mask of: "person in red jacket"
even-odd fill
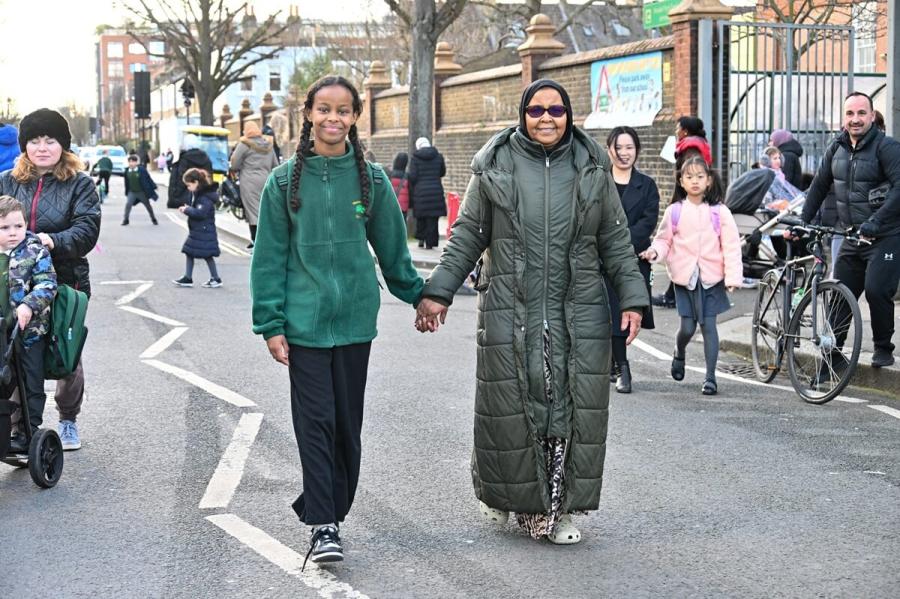
[[[407,176],[406,168],[408,163],[408,154],[404,152],[398,152],[394,158],[391,172],[390,173],[391,182],[401,210],[405,219],[409,208],[409,182]]]

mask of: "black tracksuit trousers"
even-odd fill
[[[894,324],[895,308],[893,299],[900,281],[900,234],[879,238],[870,246],[858,246],[846,241],[842,243],[835,267],[835,278],[845,284],[858,299],[864,290],[869,305],[874,348],[893,352],[894,346],[892,339],[895,328]]]
[[[289,345],[292,417],[302,465],[303,491],[292,506],[302,522],[310,526],[342,522],[351,508],[358,482],[361,456],[361,443],[360,436],[363,416],[364,396],[371,342],[323,349]]]

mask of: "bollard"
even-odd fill
[[[459,194],[452,192],[448,192],[447,197],[447,221],[446,238],[449,239],[451,235],[451,228],[458,216],[461,200]]]

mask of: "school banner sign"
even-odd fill
[[[594,62],[591,67],[592,111],[583,124],[585,129],[609,129],[618,126],[642,127],[652,125],[654,119],[662,107],[662,51]]]

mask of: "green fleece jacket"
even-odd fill
[[[289,344],[318,348],[325,348],[371,341],[377,334],[376,323],[380,302],[380,288],[369,243],[373,249],[389,291],[400,300],[414,305],[419,302],[424,283],[412,264],[407,244],[406,227],[389,179],[380,167],[367,164],[370,190],[368,218],[362,210],[360,184],[353,148],[348,145],[348,152],[340,157],[309,156],[305,158],[300,184],[301,207],[296,213],[290,207],[287,189],[295,158],[276,168],[269,177],[261,195],[259,221],[250,272],[252,303],[253,331],[267,339],[277,335],[285,335]]]

